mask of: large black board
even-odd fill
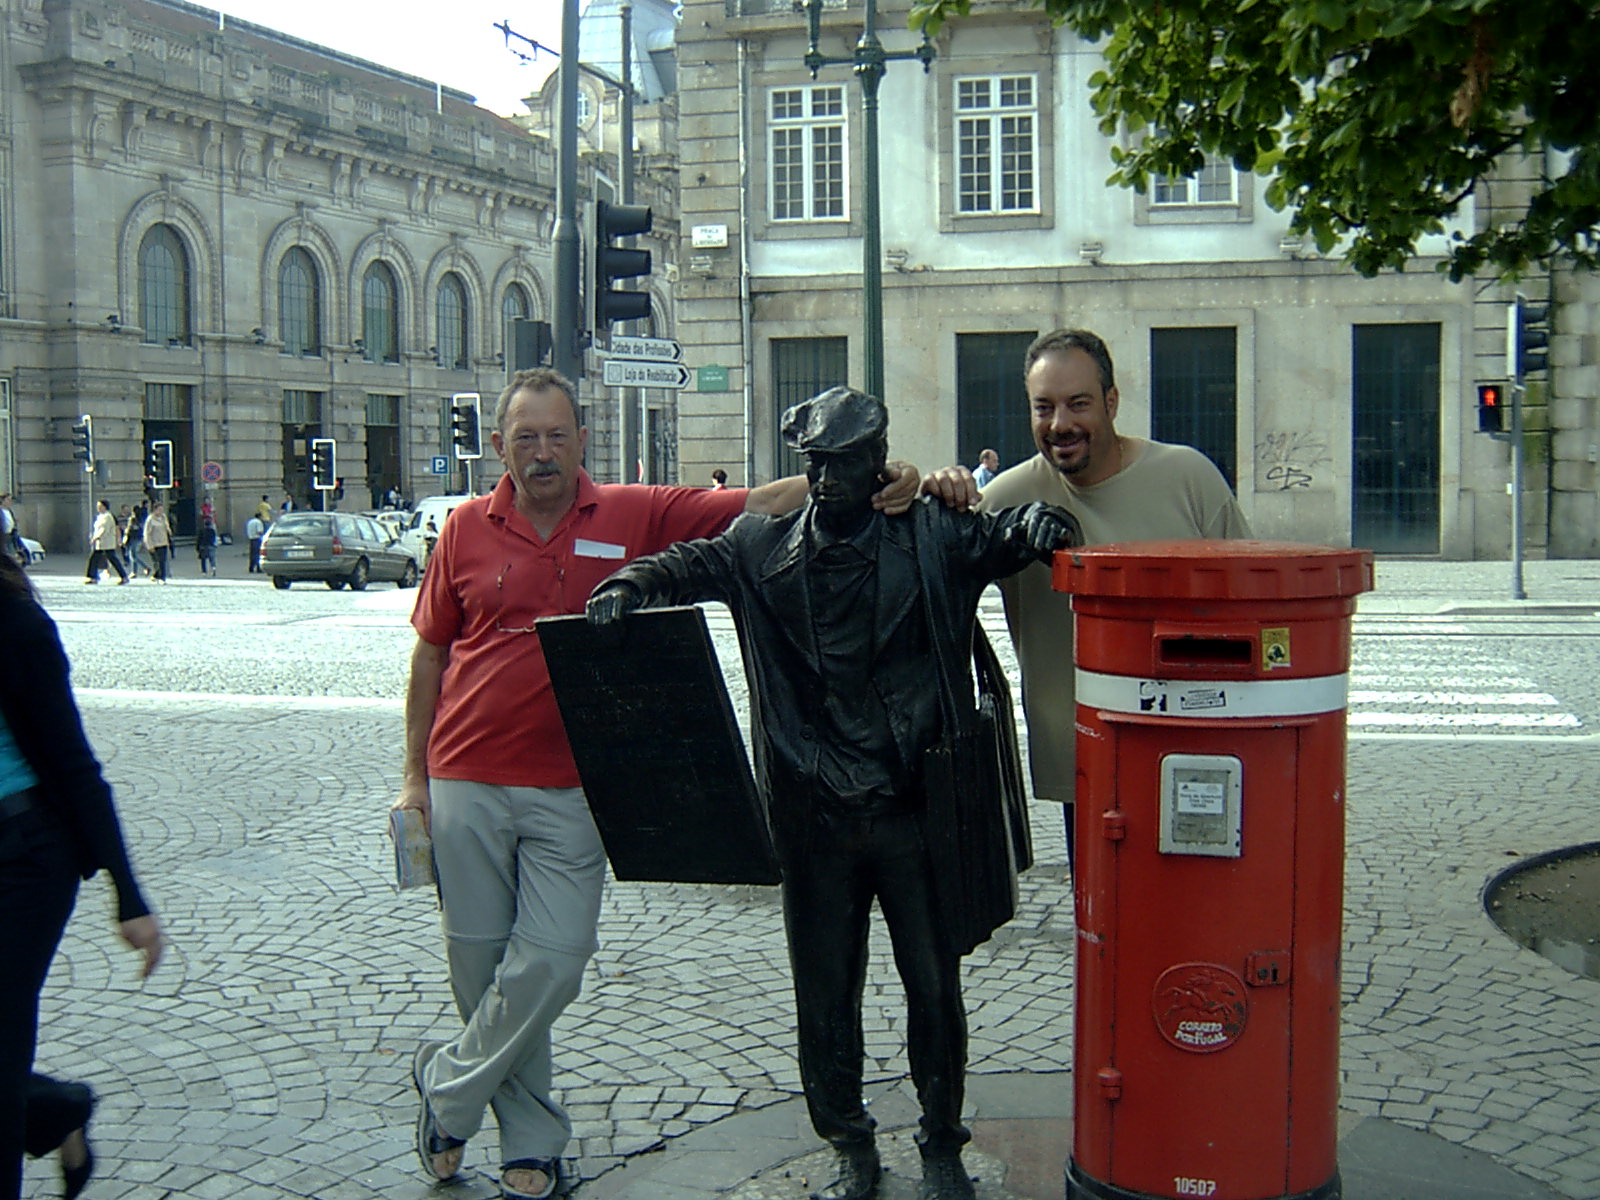
[[[549,672],[588,801],[617,879],[622,880],[771,885],[781,880],[763,810],[702,611],[694,606],[640,611],[607,628],[595,629],[581,616],[542,618],[537,624]]]

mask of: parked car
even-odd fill
[[[18,558],[24,568],[44,559],[46,555],[45,549],[39,541],[26,536],[20,536],[20,540],[26,553],[26,558]]]
[[[403,541],[403,534],[412,514],[408,511],[391,508],[361,510],[359,515],[371,518],[388,537]],[[419,553],[411,554],[420,571],[424,565],[423,556]],[[409,545],[403,545],[404,549],[411,552]]]
[[[415,586],[419,576],[417,564],[396,538],[389,536],[374,519],[356,514],[291,511],[280,516],[269,528],[261,544],[261,566],[277,588],[288,589],[294,581],[322,580],[334,591],[348,585],[354,590],[364,590],[371,580],[395,582],[401,589]]]
[[[426,563],[427,539],[438,535],[451,511],[473,497],[465,495],[453,494],[424,497],[417,501],[401,536],[401,542],[413,556],[419,565]],[[428,527],[431,520],[433,528],[431,534]]]

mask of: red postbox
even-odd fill
[[[1111,544],[1057,554],[1053,586],[1074,596],[1077,698],[1075,1128],[1066,1184],[1068,1199],[1336,1200],[1340,1193],[1336,1146],[1347,682],[1354,597],[1372,586],[1371,552],[1269,542],[1177,541]]]

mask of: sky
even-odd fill
[[[415,0],[194,0],[204,7],[475,95],[480,105],[504,116],[526,112],[520,98],[533,92],[557,64],[556,54],[540,51],[530,64],[506,48],[506,36],[494,26],[501,23],[553,50],[559,47],[561,0],[448,0],[444,3]],[[526,43],[513,39],[512,45],[526,54],[533,53]]]

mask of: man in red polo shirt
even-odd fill
[[[460,1169],[465,1146],[492,1105],[500,1131],[502,1194],[510,1200],[551,1196],[556,1192],[558,1163],[570,1137],[570,1119],[551,1093],[551,1025],[580,990],[583,969],[594,948],[605,866],[603,849],[586,805],[534,626],[540,616],[581,613],[594,586],[624,563],[682,540],[715,536],[744,511],[778,514],[798,508],[809,492],[803,475],[748,490],[596,485],[581,467],[586,440],[571,383],[554,370],[519,371],[499,398],[491,441],[506,471],[490,495],[465,502],[451,513],[428,565],[411,623],[418,632],[406,702],[406,749],[402,790],[394,807],[420,810],[431,823],[452,988],[465,1028],[455,1041],[420,1046],[412,1068],[421,1103],[416,1140],[424,1170],[432,1179],[451,1179]],[[889,484],[873,503],[892,513],[908,508],[920,482],[914,468],[892,463]]]

